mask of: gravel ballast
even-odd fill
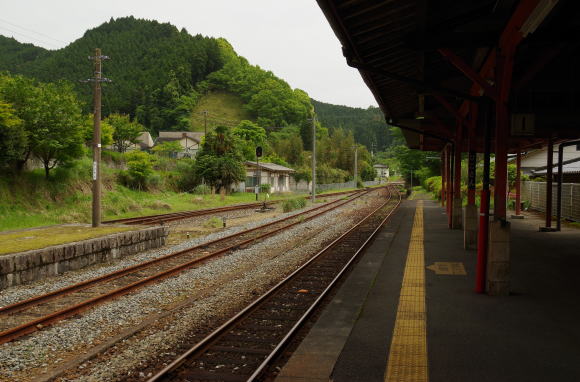
[[[195,304],[179,311],[178,319],[162,319],[155,329],[145,329],[140,336],[128,339],[118,344],[107,354],[83,365],[71,376],[74,380],[93,381],[125,380],[129,377],[144,378],[149,374],[143,372],[145,362],[172,351],[186,335],[196,328],[207,328],[228,317],[300,265],[323,245],[333,239],[353,224],[354,212],[378,196],[374,193],[358,201],[326,214],[248,247],[207,263],[200,267],[186,271],[177,276],[95,308],[78,318],[65,321],[20,340],[0,346],[0,380],[27,380],[27,376],[38,375],[80,352],[124,330],[142,322],[143,318],[164,311],[187,298],[197,298]],[[260,221],[243,226],[233,227],[206,237],[191,240],[168,249],[150,251],[118,262],[113,265],[68,274],[46,283],[39,283],[5,290],[1,297],[0,304],[6,304],[56,289],[121,268],[268,222]],[[295,214],[296,211],[282,216]]]

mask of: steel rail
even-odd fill
[[[199,248],[206,247],[212,243],[226,240],[236,236],[240,236],[249,232],[301,216],[326,207],[332,206],[306,218],[224,248],[171,268],[95,297],[53,313],[10,329],[0,332],[0,344],[11,341],[23,335],[29,334],[56,322],[86,310],[100,303],[129,293],[137,289],[171,276],[202,262],[231,250],[272,235],[281,231],[310,220],[352,201],[370,192],[370,190],[356,194],[354,198],[333,201],[295,215],[244,231],[191,248],[118,271],[40,296],[1,308],[0,313],[16,312],[31,306],[78,291],[92,287],[103,281],[109,281],[145,268],[154,264]]]
[[[194,358],[206,350],[223,335],[250,314],[255,311],[265,302],[293,279],[359,227],[381,209],[391,202],[392,195],[394,191],[390,191],[389,199],[385,202],[315,255],[300,267],[230,319],[172,362],[146,382],[154,382],[162,380],[170,373],[178,368],[190,358]],[[401,196],[398,192],[399,198],[397,203],[358,249],[355,253],[313,303],[288,332],[246,381],[253,381],[274,358],[296,332],[351,265],[371,241],[401,203]]]
[[[260,207],[264,205],[274,205],[283,201],[268,201],[270,202],[249,203],[205,209],[185,211],[181,211],[164,214],[151,215],[103,221],[104,224],[155,224],[168,222],[200,216],[223,212]],[[343,192],[319,194],[318,197],[324,197],[337,196],[347,194],[354,194],[361,191],[359,190],[352,190]],[[311,199],[309,195],[306,199]]]
[[[187,254],[195,250],[202,249],[214,244],[224,241],[261,229],[292,219],[340,202],[340,200],[336,200],[294,215],[268,223],[245,230],[203,243],[147,261],[116,271],[91,279],[51,292],[5,306],[0,308],[0,314],[5,314],[17,311],[32,305],[48,301],[53,298],[58,297],[91,287],[98,283],[106,281],[110,281],[134,272],[141,270],[158,263],[183,255]],[[358,198],[358,196],[350,200]]]

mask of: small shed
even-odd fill
[[[373,167],[375,171],[376,175],[377,178],[382,179],[388,178],[390,175],[390,171],[388,166],[383,164],[375,164]]]
[[[281,165],[266,162],[264,163],[260,162],[258,167],[257,162],[247,161],[244,163],[246,171],[246,181],[240,185],[240,189],[249,192],[254,192],[254,187],[259,184],[270,184],[272,192],[290,192],[290,175],[296,171],[292,169]],[[261,182],[257,182],[259,178]]]

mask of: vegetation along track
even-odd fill
[[[129,267],[55,291],[0,308],[0,344],[5,343],[88,309],[98,304],[125,294],[200,264],[212,258],[229,252],[307,221],[359,198],[372,190],[366,190],[347,199],[339,199],[278,220],[198,245]]]
[[[264,202],[257,202],[255,203],[247,203],[214,208],[188,211],[184,211],[164,214],[152,215],[128,218],[104,221],[105,224],[149,225],[162,224],[175,221],[192,218],[197,216],[210,215],[223,212],[238,210],[259,208],[263,206]],[[333,193],[318,194],[317,197],[330,197],[356,193],[361,191],[355,190]],[[272,201],[268,202],[265,202],[266,205],[273,205],[278,203],[281,201]],[[312,197],[307,197],[305,198],[309,199]]]
[[[305,264],[190,349],[149,380],[148,382],[165,381],[254,381],[278,355],[294,334],[307,319],[309,315],[322,300],[400,204],[401,195],[390,187],[388,200],[317,254]]]

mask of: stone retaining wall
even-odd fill
[[[101,263],[150,249],[163,246],[169,231],[168,227],[153,227],[135,231],[122,232],[98,238],[35,250],[0,256],[0,290],[12,286],[17,285],[89,266],[97,263]]]

